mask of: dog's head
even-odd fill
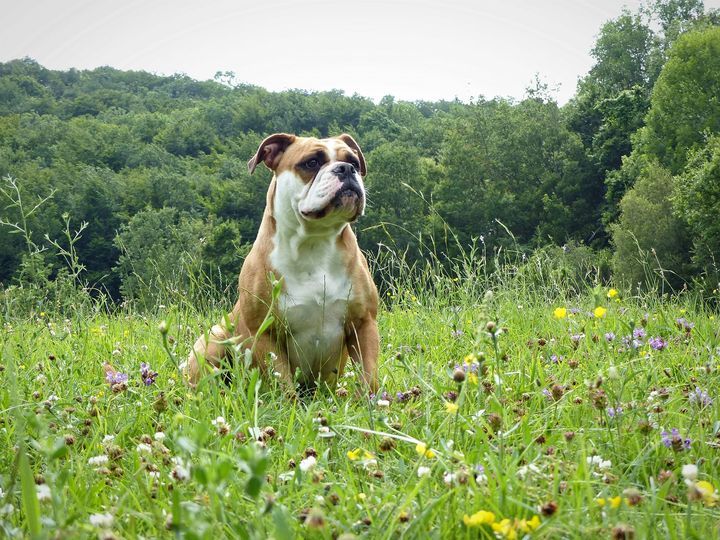
[[[275,173],[274,214],[276,218],[292,215],[300,222],[309,227],[314,228],[325,225],[332,226],[353,221],[363,214],[365,206],[365,191],[362,178],[367,173],[364,157],[358,145],[350,135],[344,134],[337,137],[322,139],[284,134],[275,134],[266,138],[260,145],[257,152],[248,163],[248,169],[252,173],[261,161]]]

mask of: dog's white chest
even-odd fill
[[[336,368],[343,352],[345,319],[352,292],[351,281],[340,254],[332,242],[319,242],[303,246],[298,257],[293,258],[277,248],[273,251],[271,258],[273,265],[283,277],[284,285],[279,301],[279,311],[286,329],[287,349],[292,370],[299,368],[305,381],[311,381]]]

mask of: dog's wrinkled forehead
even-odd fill
[[[298,140],[288,147],[278,164],[276,171],[278,175],[285,171],[290,171],[307,183],[313,180],[319,170],[329,163],[344,162],[352,164],[356,170],[361,171],[360,157],[344,141],[337,139],[321,139],[307,138]]]
[[[257,152],[248,163],[248,167],[251,173],[261,161],[278,175],[286,171],[291,171],[305,182],[311,181],[320,169],[325,165],[332,162],[346,162],[352,164],[362,177],[366,175],[365,159],[359,146],[350,135],[344,134],[337,137],[322,139],[284,134],[275,134],[266,138],[261,144]]]

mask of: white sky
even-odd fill
[[[353,2],[333,0],[0,0],[3,22],[0,34],[0,61],[30,56],[49,69],[90,68],[107,65],[120,69],[144,70],[161,74],[184,73],[196,79],[212,79],[217,71],[235,71],[237,80],[275,90],[298,88],[313,90],[340,89],[377,99],[389,94],[401,99],[442,99],[502,96],[520,98],[536,73],[552,85],[561,85],[555,97],[563,104],[574,94],[577,80],[593,65],[589,53],[602,23],[619,15],[624,4],[634,12],[641,0],[357,0]],[[720,0],[706,0],[705,7],[720,7]]]

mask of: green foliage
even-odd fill
[[[720,278],[718,255],[720,255],[720,135],[714,135],[704,148],[691,156],[684,172],[678,177],[674,184],[673,206],[676,213],[689,227],[693,245],[693,260],[709,277],[712,287],[716,287]]]
[[[641,151],[654,156],[674,174],[679,173],[685,165],[689,151],[694,150],[705,144],[708,134],[720,132],[720,36],[720,27],[713,27],[685,34],[676,41],[669,53],[669,57],[653,90],[651,104],[641,142]]]
[[[642,168],[634,185],[623,197],[620,204],[620,216],[618,222],[611,227],[615,249],[614,264],[619,279],[630,287],[646,287],[662,289],[669,286],[676,289],[682,285],[684,277],[688,275],[689,255],[691,242],[685,224],[673,214],[671,200],[673,185],[673,178],[670,172],[656,162],[650,162]]]

